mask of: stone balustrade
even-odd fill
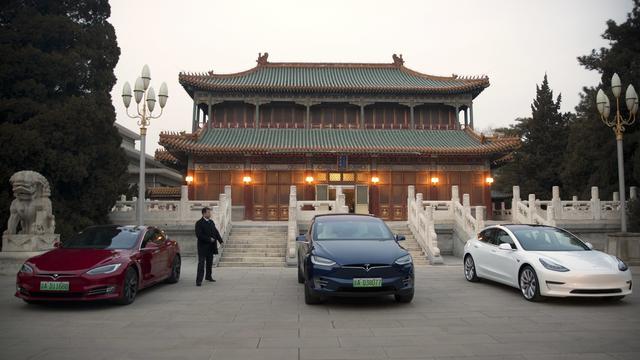
[[[407,206],[408,214],[408,225],[418,243],[422,248],[428,259],[433,264],[444,263],[437,242],[437,235],[435,231],[434,220],[434,211],[432,206],[424,206],[423,195],[422,193],[415,194],[415,186],[408,186],[408,202]]]
[[[614,193],[612,201],[604,201],[599,198],[599,191],[598,187],[591,187],[591,200],[578,200],[576,196],[573,196],[572,200],[561,200],[559,187],[555,186],[552,189],[552,200],[541,200],[536,198],[535,194],[529,194],[527,201],[520,198],[520,190],[519,186],[513,186],[513,193],[511,215],[511,220],[516,223],[540,224],[554,226],[559,223],[576,223],[603,224],[616,223],[620,221],[620,203],[618,193]],[[631,186],[630,193],[630,199],[637,199],[637,189]],[[500,213],[499,216],[504,216],[504,213]],[[504,211],[504,203],[502,209]]]
[[[224,238],[230,232],[231,226],[231,186],[227,185],[224,189],[224,193],[220,194],[218,200],[206,201],[192,201],[188,200],[188,190],[187,186],[182,186],[181,191],[181,199],[177,201],[146,200],[144,203],[144,217],[146,225],[163,226],[193,224],[202,216],[201,209],[209,206],[212,210],[212,217],[221,234]],[[136,212],[137,203],[136,198],[129,200],[123,195],[110,212],[109,217],[112,223],[125,225],[137,223]]]

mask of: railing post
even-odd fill
[[[535,202],[536,202],[535,194],[529,194],[528,201],[529,212],[528,215],[528,219],[527,219],[529,224],[533,224],[534,222],[534,216],[537,212],[536,206]]]
[[[451,190],[452,195],[451,200],[453,203],[459,202],[459,188],[457,185],[453,185],[455,186],[452,186],[452,192]]]
[[[485,212],[486,207],[482,206],[476,206],[476,210],[475,217],[476,220],[475,225],[475,233],[478,233],[484,228]]]
[[[599,189],[596,185],[591,188],[591,198],[590,200],[591,204],[591,208],[592,218],[595,220],[600,220],[602,216],[601,213],[601,203],[599,197]]]
[[[632,186],[631,188],[630,186],[630,200],[634,200],[637,199],[637,188],[636,186]]]
[[[518,223],[517,219],[518,213],[518,204],[521,200],[520,197],[520,190],[519,186],[513,186],[512,191],[512,222],[514,223]]]
[[[552,189],[552,197],[551,206],[553,214],[553,218],[560,218],[562,214],[562,205],[560,195],[560,191],[559,186],[553,186]],[[549,218],[549,215],[547,215],[547,218]]]
[[[286,258],[286,262],[290,265],[294,264],[296,260],[296,246],[295,242],[298,234],[297,215],[298,208],[297,203],[297,191],[296,186],[290,186],[288,220],[287,253]]]

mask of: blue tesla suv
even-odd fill
[[[397,302],[407,303],[412,301],[414,294],[414,269],[411,255],[397,242],[404,240],[404,236],[394,235],[381,219],[367,215],[339,214],[315,216],[307,233],[297,237],[298,257],[298,282],[304,284],[305,304],[318,304],[327,296],[367,296],[394,295]]]

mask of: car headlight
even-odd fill
[[[569,269],[548,259],[539,258],[540,263],[547,269],[550,270],[560,272],[567,272],[570,270]]]
[[[395,264],[402,265],[406,265],[412,263],[412,259],[411,255],[408,254],[399,258],[395,261]]]
[[[122,265],[119,263],[117,264],[113,264],[97,267],[87,271],[87,274],[92,275],[105,274],[109,274],[114,272]]]
[[[311,262],[316,265],[325,266],[332,266],[336,264],[336,262],[332,260],[318,256],[313,255],[312,257],[311,255]]]
[[[32,267],[25,263],[23,263],[19,271],[21,273],[32,274],[34,271]]]
[[[618,269],[621,271],[626,271],[628,270],[628,266],[620,259],[616,257],[616,258],[618,262]]]

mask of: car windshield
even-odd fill
[[[71,249],[129,249],[134,247],[139,234],[139,230],[134,228],[114,227],[94,227],[86,229],[70,239],[63,242],[61,247]]]
[[[589,247],[579,239],[573,235],[565,231],[559,229],[547,227],[532,227],[528,228],[521,228],[511,229],[524,250],[533,251],[590,251]]]
[[[352,219],[323,219],[315,222],[314,229],[314,238],[321,241],[326,240],[393,240],[393,235],[386,225],[381,220],[369,218],[359,219]]]

